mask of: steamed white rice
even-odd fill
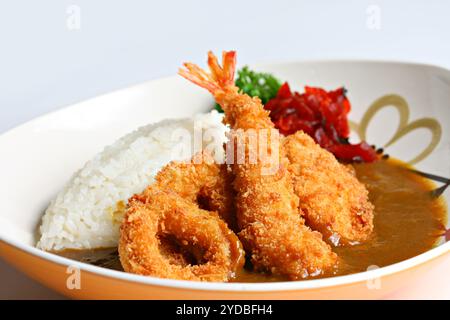
[[[107,147],[86,164],[81,170],[77,172],[69,182],[51,203],[45,213],[40,228],[40,238],[36,246],[44,250],[87,249],[117,246],[121,221],[127,201],[133,195],[141,192],[154,181],[154,177],[161,168],[172,160],[187,160],[191,158],[192,154],[206,148],[215,154],[216,161],[223,161],[223,144],[226,140],[225,134],[227,129],[222,123],[222,115],[214,111],[207,114],[201,114],[189,119],[167,120],[143,127],[125,136],[112,145]]]

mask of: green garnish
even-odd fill
[[[238,75],[235,81],[236,86],[241,89],[242,92],[252,97],[257,96],[260,98],[263,104],[266,104],[268,101],[276,96],[278,91],[281,86],[281,82],[276,78],[270,74],[257,72],[251,70],[246,66],[238,71]],[[220,112],[223,112],[220,105],[216,104],[215,109]]]

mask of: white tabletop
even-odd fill
[[[450,2],[444,0],[408,1],[355,0],[351,1],[248,1],[232,0],[216,2],[207,0],[197,1],[170,1],[121,3],[104,0],[52,1],[19,1],[2,3],[0,14],[0,133],[37,116],[69,104],[132,84],[175,73],[181,62],[187,60],[202,61],[207,50],[238,49],[240,63],[304,59],[339,58],[366,58],[403,60],[433,63],[450,68],[450,43],[448,36],[450,29]],[[40,286],[0,261],[0,298],[60,298],[60,296]],[[450,299],[450,278],[435,283],[436,291],[436,298]],[[418,293],[413,297],[428,298]],[[450,261],[441,267],[450,268]]]

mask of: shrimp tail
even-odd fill
[[[185,63],[183,64],[185,68],[180,68],[178,72],[181,76],[194,83],[206,89],[214,95],[220,91],[224,91],[228,87],[234,86],[234,78],[236,66],[236,51],[223,51],[222,56],[222,66],[220,66],[217,58],[210,50],[208,53],[208,63],[210,74],[198,66],[192,63]]]

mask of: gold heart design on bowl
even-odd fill
[[[379,111],[385,108],[394,107],[399,115],[399,121],[398,126],[395,132],[388,142],[382,147],[385,149],[392,145],[403,137],[415,130],[420,129],[428,129],[432,136],[432,137],[428,145],[416,156],[410,160],[406,160],[404,161],[412,165],[418,163],[432,153],[439,143],[442,135],[442,129],[439,121],[433,118],[422,118],[409,122],[410,112],[409,106],[406,100],[401,96],[394,94],[389,94],[379,98],[371,104],[364,114],[359,124],[353,121],[350,122],[351,127],[358,135],[361,140],[366,141],[371,141],[367,136],[367,130],[370,123]]]

